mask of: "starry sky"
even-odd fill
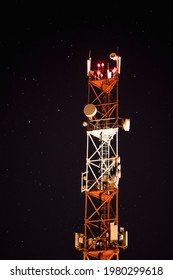
[[[92,63],[102,60],[107,62],[112,51],[118,50],[122,60],[119,81],[119,114],[132,120],[130,132],[120,131],[119,148],[121,158],[122,176],[119,185],[119,222],[129,233],[129,246],[127,250],[120,253],[120,259],[173,259],[172,230],[172,214],[173,196],[172,183],[173,101],[172,81],[173,77],[173,23],[171,6],[164,3],[156,4],[116,2],[103,3],[95,5],[87,2],[57,5],[58,1],[6,1],[0,8],[0,249],[0,259],[50,259],[59,260],[82,259],[82,255],[74,249],[74,232],[83,232],[84,198],[80,190],[81,172],[85,171],[86,129],[81,123],[86,120],[82,110],[87,103],[87,83],[86,66],[89,50],[91,50]]]

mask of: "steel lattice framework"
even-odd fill
[[[120,249],[126,249],[128,245],[128,232],[122,227],[119,228],[118,219],[118,204],[119,182],[121,175],[121,168],[120,157],[118,151],[118,136],[119,128],[129,131],[129,119],[120,118],[118,114],[118,84],[121,58],[115,53],[111,53],[110,57],[113,61],[113,66],[111,69],[108,63],[106,70],[103,64],[98,64],[97,70],[91,70],[91,56],[87,61],[88,89],[88,104],[84,107],[84,112],[87,118],[87,122],[82,123],[87,129],[86,135],[87,139],[86,144],[86,170],[82,173],[81,180],[81,192],[85,192],[85,206],[84,233],[75,233],[75,248],[83,253],[83,260],[96,259],[106,260],[115,259],[119,259],[119,253]]]

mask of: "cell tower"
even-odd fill
[[[126,119],[119,117],[118,110],[119,105],[118,100],[118,85],[121,63],[121,57],[114,52],[109,55],[109,62],[105,67],[105,63],[98,63],[94,71],[91,67],[91,56],[90,52],[87,62],[88,90],[88,103],[84,108],[84,113],[87,118],[83,124],[86,128],[86,170],[82,173],[81,180],[81,192],[85,194],[85,205],[84,228],[84,233],[75,233],[75,249],[82,252],[84,260],[98,259],[101,260],[119,259],[119,255],[120,249],[126,249],[128,245],[128,233],[123,227],[119,227],[118,212],[119,208],[118,205],[119,183],[121,176],[121,167],[120,158],[118,150],[118,136],[119,128],[129,132],[130,124],[130,119]]]

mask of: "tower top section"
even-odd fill
[[[89,52],[89,57],[87,60],[87,76],[90,77],[88,78],[93,80],[108,79],[115,78],[119,73],[120,75],[121,65],[121,57],[119,56],[114,52],[110,53],[109,57],[109,61],[113,60],[114,63],[110,65],[110,62],[107,62],[106,64],[103,62],[96,63],[98,64],[92,68],[91,61],[91,52]]]
[[[87,122],[85,121],[83,122],[83,126],[87,127],[87,130],[91,130],[113,128],[117,128],[122,127],[125,131],[129,131],[130,127],[130,119],[125,119],[119,116],[118,108],[119,104],[118,91],[118,84],[119,76],[121,68],[121,58],[116,52],[112,52],[108,55],[107,62],[101,61],[92,66],[91,59],[91,51],[89,51],[89,57],[87,60],[87,65],[88,87],[88,102],[83,111],[87,118]]]

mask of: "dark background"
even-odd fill
[[[120,116],[131,118],[131,132],[120,131],[119,142],[122,170],[122,177],[120,181],[119,214],[119,223],[129,231],[129,248],[120,254],[120,259],[173,259],[172,230],[172,207],[173,203],[172,168],[172,142],[173,110],[172,106],[173,54],[172,8],[164,2],[156,5],[144,3],[110,2],[100,3],[84,2],[71,4],[54,1],[5,1],[0,4],[0,259],[56,259],[82,259],[82,255],[74,249],[74,232],[83,232],[84,201],[80,189],[81,172],[85,171],[86,129],[81,124],[86,120],[82,110],[87,103],[87,86],[86,63],[90,49],[93,64],[101,60],[108,62],[110,52],[118,50],[122,60],[119,84],[119,106]]]

